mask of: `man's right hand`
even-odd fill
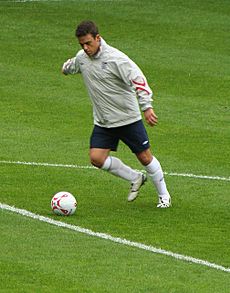
[[[70,66],[72,62],[72,61],[73,60],[69,59],[63,64],[62,68],[62,72],[64,75],[68,75],[68,71]]]

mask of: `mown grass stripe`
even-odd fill
[[[187,256],[169,251],[155,247],[150,245],[146,245],[142,243],[134,242],[123,238],[115,237],[111,235],[105,233],[95,232],[89,229],[84,228],[77,226],[69,224],[36,214],[33,213],[26,210],[17,208],[0,202],[0,209],[5,210],[12,212],[43,222],[60,227],[68,229],[91,236],[107,240],[124,245],[137,248],[157,254],[168,256],[176,259],[196,264],[202,265],[207,267],[225,272],[230,273],[230,269],[218,264],[212,263],[205,260],[199,259],[189,256]]]

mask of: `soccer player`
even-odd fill
[[[117,49],[108,45],[100,35],[97,27],[95,23],[91,21],[83,21],[77,26],[76,35],[78,41],[82,48],[73,58],[69,59],[63,64],[62,71],[65,75],[72,74],[81,73],[93,105],[94,126],[90,140],[90,159],[92,164],[97,167],[109,172],[131,182],[131,186],[128,198],[129,203],[137,198],[140,188],[145,182],[147,178],[146,174],[135,170],[126,165],[118,158],[110,155],[110,151],[116,151],[120,139],[126,144],[145,168],[149,177],[156,188],[158,195],[158,202],[157,207],[162,208],[168,208],[171,204],[171,198],[166,186],[161,166],[157,158],[152,155],[150,148],[149,139],[142,120],[141,111],[143,111],[146,122],[151,126],[156,125],[158,118],[153,109],[152,104],[152,92],[147,82],[146,78],[138,66],[126,55]]]

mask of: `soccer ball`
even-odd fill
[[[75,197],[70,193],[68,192],[62,191],[57,193],[53,196],[53,197],[51,201],[51,207],[54,213],[58,215],[68,216],[74,214],[76,210],[77,206],[77,202]]]

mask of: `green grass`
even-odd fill
[[[150,255],[146,252],[97,239],[41,223],[4,212],[0,212],[1,224],[4,229],[1,247],[10,252],[1,257],[1,276],[5,283],[4,292],[35,292],[154,292],[198,292],[202,289],[205,293],[211,288],[217,292],[227,292],[228,286],[227,279],[223,273],[185,263],[157,255]],[[29,241],[24,240],[29,236]],[[10,270],[10,275],[6,272]],[[144,275],[144,279],[139,277]],[[9,250],[9,242],[11,245]]]
[[[229,177],[230,106],[228,82],[230,78],[228,29],[230,21],[229,1],[194,0],[190,1],[91,1],[36,2],[19,3],[0,1],[0,24],[1,28],[0,59],[1,86],[0,91],[0,160],[89,165],[88,152],[88,143],[93,124],[90,103],[81,76],[64,76],[59,72],[65,59],[74,56],[79,47],[74,36],[75,25],[84,19],[94,19],[98,24],[102,35],[109,43],[125,52],[142,68],[155,94],[154,107],[159,117],[159,125],[154,128],[147,127],[153,151],[160,161],[165,171]],[[156,210],[157,197],[150,182],[143,187],[140,198],[130,205],[126,201],[129,184],[102,171],[91,169],[75,169],[11,165],[0,163],[0,202],[5,203],[72,224],[187,255],[230,267],[229,181],[222,181],[166,176],[166,180],[173,199],[173,208],[166,210]],[[0,249],[1,269],[0,292],[179,292],[229,292],[230,274],[212,269],[112,243],[41,223],[4,211],[0,211]],[[71,191],[77,197],[79,204],[77,212],[74,216],[66,218],[57,217],[51,213],[50,202],[52,195],[61,190]],[[132,167],[140,169],[141,166],[127,148],[121,143],[117,155]]]

